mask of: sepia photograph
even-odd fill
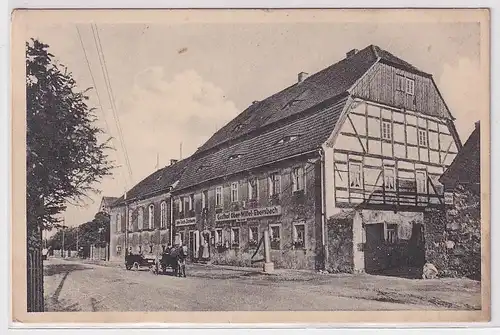
[[[228,321],[316,320],[321,321],[487,321],[489,317],[489,199],[490,167],[489,11],[481,9],[455,10],[306,10],[59,10],[16,10],[12,16],[13,221],[12,226],[13,318],[19,320],[129,322],[189,319],[189,311],[203,322]],[[276,312],[262,318],[249,312]],[[203,314],[199,312],[246,313],[234,314]],[[180,319],[170,312],[186,312]]]

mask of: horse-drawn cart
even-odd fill
[[[153,254],[149,254],[145,255],[141,254],[134,254],[130,253],[125,256],[125,264],[127,270],[138,270],[142,267],[146,267],[155,274],[161,273],[166,274],[167,268],[171,268],[176,276],[182,272],[185,277],[185,269],[184,260],[187,254],[187,250],[173,248],[164,252],[158,257]]]
[[[148,255],[145,256],[141,254],[127,254],[125,257],[125,265],[127,270],[138,270],[142,267],[146,267],[150,268],[155,266],[156,261],[154,256]]]

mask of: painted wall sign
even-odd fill
[[[194,224],[196,223],[196,219],[195,217],[192,217],[188,218],[178,219],[175,221],[175,225],[177,226],[181,226]]]
[[[215,222],[234,220],[242,220],[261,217],[281,215],[281,206],[271,206],[273,207],[258,208],[246,210],[227,212],[220,213],[216,214]]]

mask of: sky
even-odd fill
[[[375,44],[431,74],[456,120],[455,123],[463,143],[474,128],[475,99],[479,96],[480,79],[480,28],[478,23],[312,23],[200,23],[192,22],[183,24],[97,24],[116,108],[131,166],[132,176],[126,170],[124,157],[96,49],[90,24],[78,24],[84,46],[82,48],[75,24],[29,25],[27,34],[46,43],[59,62],[67,66],[82,90],[91,87],[89,104],[97,108],[98,124],[105,132],[103,140],[111,137],[114,150],[108,153],[118,167],[97,186],[102,192],[81,206],[69,206],[64,215],[66,224],[72,226],[91,220],[97,211],[102,196],[119,196],[157,168],[168,165],[170,159],[185,158],[191,154],[218,129],[242,111],[255,100],[261,100],[293,84],[301,70],[312,74],[344,58],[346,52],[354,48],[361,49],[370,44]],[[83,50],[87,53],[91,71],[87,65]]]

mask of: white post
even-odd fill
[[[264,248],[265,262],[263,267],[263,271],[267,273],[270,273],[274,271],[274,264],[271,260],[270,249],[270,241],[269,232],[266,228],[263,233],[264,243]]]

